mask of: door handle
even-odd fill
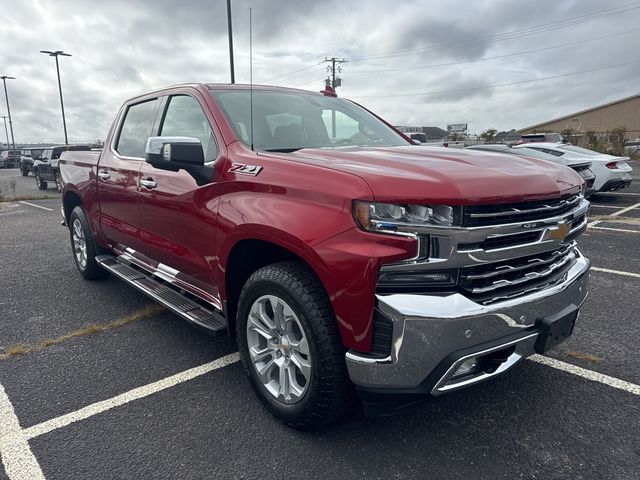
[[[151,189],[156,188],[157,184],[152,178],[148,178],[146,179],[141,179],[140,181],[140,185],[148,189]]]
[[[109,173],[105,170],[102,170],[98,172],[98,176],[103,180],[108,180],[110,177]]]

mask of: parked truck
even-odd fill
[[[400,405],[461,389],[503,373],[534,352],[543,353],[570,336],[587,292],[589,262],[576,246],[576,239],[586,227],[587,203],[581,176],[568,168],[543,161],[487,154],[483,152],[419,147],[376,115],[328,90],[320,93],[265,86],[190,84],[155,91],[125,101],[111,127],[102,152],[64,152],[60,161],[63,224],[68,226],[75,265],[87,280],[99,279],[111,273],[141,291],[191,323],[211,333],[227,332],[234,338],[251,385],[266,408],[289,425],[299,428],[320,428],[344,416],[358,396],[369,414],[387,413]]]

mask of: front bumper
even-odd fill
[[[543,320],[559,316],[575,316],[586,298],[589,260],[578,252],[578,257],[563,281],[551,287],[508,300],[486,305],[478,304],[458,292],[444,296],[399,294],[377,295],[377,308],[393,322],[391,352],[387,357],[381,358],[350,351],[345,356],[350,377],[363,399],[408,394],[437,395],[482,381],[505,371],[522,359],[537,352],[536,343],[543,328]],[[510,356],[492,372],[482,372],[459,383],[449,381],[454,367],[470,356],[505,350]]]

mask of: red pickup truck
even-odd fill
[[[228,332],[237,339],[240,355],[254,391],[268,409],[291,426],[316,429],[346,414],[357,393],[369,414],[382,414],[408,403],[463,388],[504,372],[526,356],[547,351],[570,335],[586,295],[589,262],[576,247],[576,237],[586,228],[587,203],[581,178],[571,169],[543,161],[488,154],[484,152],[420,147],[369,111],[328,91],[318,93],[264,86],[193,84],[162,89],[126,101],[116,117],[101,152],[64,152],[60,164],[63,192],[63,224],[68,225],[76,265],[87,280],[113,274],[208,332]]]

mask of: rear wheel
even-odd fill
[[[269,411],[292,427],[303,429],[321,428],[335,422],[347,412],[351,403],[351,387],[344,359],[344,348],[340,339],[334,314],[325,291],[313,273],[305,266],[296,262],[283,262],[261,268],[252,275],[244,286],[240,297],[236,326],[240,355],[254,390]]]
[[[59,172],[55,172],[54,175],[54,179],[57,191],[60,192],[62,192],[62,185]]]
[[[95,244],[87,219],[85,212],[81,206],[76,206],[72,212],[69,219],[69,225],[72,249],[75,262],[78,269],[85,278],[91,280],[107,277],[109,273],[105,270],[96,262],[95,257],[100,254],[104,253],[102,249]]]
[[[29,172],[25,166],[21,166],[20,169],[22,177],[23,176],[27,176]]]
[[[40,174],[36,171],[34,171],[34,173],[36,184],[39,190],[46,190],[48,186],[48,183],[41,178]]]

